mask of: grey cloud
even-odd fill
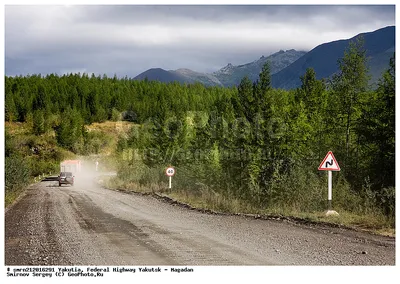
[[[372,31],[387,25],[394,25],[395,15],[394,5],[384,6],[269,6],[137,6],[72,6],[67,8],[60,6],[5,6],[5,35],[6,75],[60,73],[77,70],[84,70],[91,73],[133,77],[149,68],[156,67],[167,69],[187,68],[201,72],[212,72],[224,66],[228,63],[241,64],[256,60],[262,55],[266,56],[281,49],[292,49],[303,50],[310,49],[323,42],[353,36],[361,32]]]
[[[394,5],[386,5],[382,6],[372,5],[356,6],[358,5],[289,5],[223,5],[208,6],[200,5],[176,5],[172,6],[152,5],[109,6],[106,5],[102,6],[85,6],[79,20],[85,21],[110,22],[124,24],[150,23],[157,22],[161,23],[170,22],[212,21],[216,23],[255,19],[271,22],[295,22],[299,24],[305,23],[316,16],[337,19],[337,25],[346,25],[350,23],[356,23],[360,20],[365,20],[366,15],[370,19],[381,20],[394,19],[395,14]]]

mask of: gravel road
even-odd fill
[[[104,189],[91,182],[61,187],[54,181],[43,181],[30,187],[24,197],[5,211],[5,265],[215,265],[395,265],[395,238],[384,237],[344,229],[302,225],[282,221],[253,219],[246,217],[207,214],[175,206],[150,196],[123,193]]]

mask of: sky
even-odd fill
[[[293,49],[307,51],[323,43],[350,38],[360,33],[372,31],[395,24],[395,5],[280,5],[192,5],[188,6],[176,5],[61,5],[54,6],[44,5],[29,6],[25,5],[6,5],[4,9],[5,13],[5,74],[9,76],[33,74],[64,74],[81,72],[91,74],[123,77],[127,76],[132,78],[150,68],[162,68],[166,70],[185,68],[200,72],[214,72],[230,63],[236,65],[248,63],[281,50]]]

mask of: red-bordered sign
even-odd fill
[[[318,170],[335,171],[340,171],[340,169],[339,165],[336,160],[332,152],[333,151],[329,151],[321,163],[318,169]]]
[[[174,176],[175,172],[175,169],[172,167],[168,167],[165,172],[167,176]]]

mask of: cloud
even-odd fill
[[[133,77],[151,67],[160,67],[166,69],[188,68],[202,72],[212,72],[228,63],[239,64],[255,60],[262,55],[266,56],[281,49],[309,50],[322,43],[345,38],[349,38],[359,33],[372,31],[385,26],[394,25],[395,19],[394,5],[378,6],[306,6],[246,6],[242,5],[230,6],[115,6],[104,5],[96,6],[5,6],[5,35],[6,75],[42,73],[63,73],[67,70],[89,70],[97,74],[128,76]]]

